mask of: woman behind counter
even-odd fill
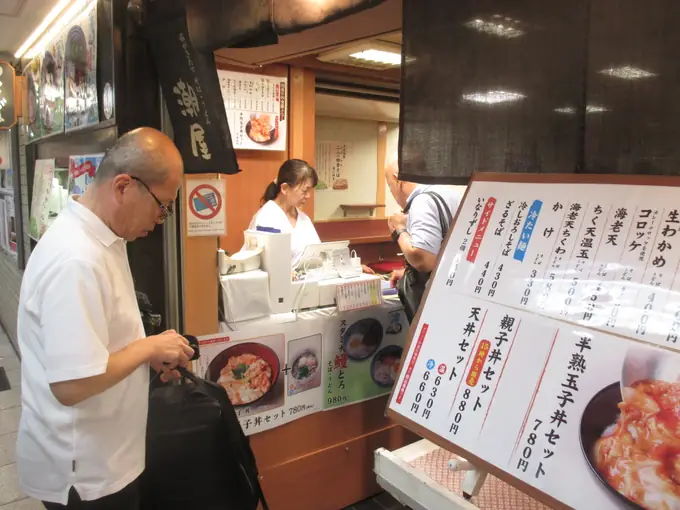
[[[268,185],[262,198],[263,205],[252,219],[248,228],[252,230],[261,227],[276,229],[283,233],[291,233],[292,268],[296,266],[302,255],[306,246],[321,243],[312,221],[299,207],[304,206],[318,182],[317,172],[305,161],[297,159],[291,159],[283,163],[278,172],[276,179]],[[362,272],[369,274],[374,274],[373,270],[362,264]]]
[[[249,229],[254,230],[257,226],[276,229],[283,233],[291,233],[292,266],[296,265],[307,245],[321,243],[320,239],[310,218],[298,208],[306,203],[318,181],[317,172],[307,162],[297,159],[292,159],[285,162],[280,168],[276,179],[268,185],[262,199],[263,205],[250,222]]]

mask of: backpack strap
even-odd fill
[[[407,202],[406,206],[404,209],[404,214],[408,213],[415,198],[422,195],[428,195],[432,197],[437,208],[440,225],[443,239],[445,238],[453,221],[453,216],[447,203],[439,193],[427,189],[420,193]]]

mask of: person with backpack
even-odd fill
[[[182,157],[171,139],[153,128],[140,128],[124,134],[105,155],[93,181],[81,197],[71,200],[33,250],[22,280],[18,316],[18,336],[22,359],[21,415],[17,443],[17,466],[20,486],[27,495],[42,501],[46,509],[113,510],[141,510],[141,476],[145,467],[149,377],[149,365],[166,379],[179,378],[177,370],[187,365],[194,353],[187,339],[172,330],[146,337],[127,255],[126,243],[149,234],[171,214],[183,177]]]
[[[393,240],[399,247],[405,258],[405,267],[392,273],[390,279],[392,286],[397,288],[399,297],[404,306],[408,321],[412,322],[417,312],[431,274],[435,267],[438,255],[462,199],[462,192],[453,186],[437,185],[424,185],[398,180],[398,166],[396,162],[386,167],[385,174],[387,184],[398,205],[402,208],[403,212],[391,216],[387,221]]]

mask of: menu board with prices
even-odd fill
[[[288,83],[286,77],[277,77],[218,70],[221,91],[232,136],[232,142],[235,149],[284,151],[287,147],[287,103]]]
[[[566,176],[550,176],[554,182],[539,182],[540,177],[483,175],[473,179],[445,247],[418,318],[387,413],[398,422],[467,457],[556,508],[615,509],[634,503],[648,510],[680,508],[680,437],[680,357],[677,340],[680,323],[680,249],[679,180],[591,176],[587,184]]]

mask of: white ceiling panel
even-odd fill
[[[0,53],[6,53],[13,54],[21,45],[24,41],[39,24],[49,12],[52,7],[56,4],[57,0],[0,0]]]

